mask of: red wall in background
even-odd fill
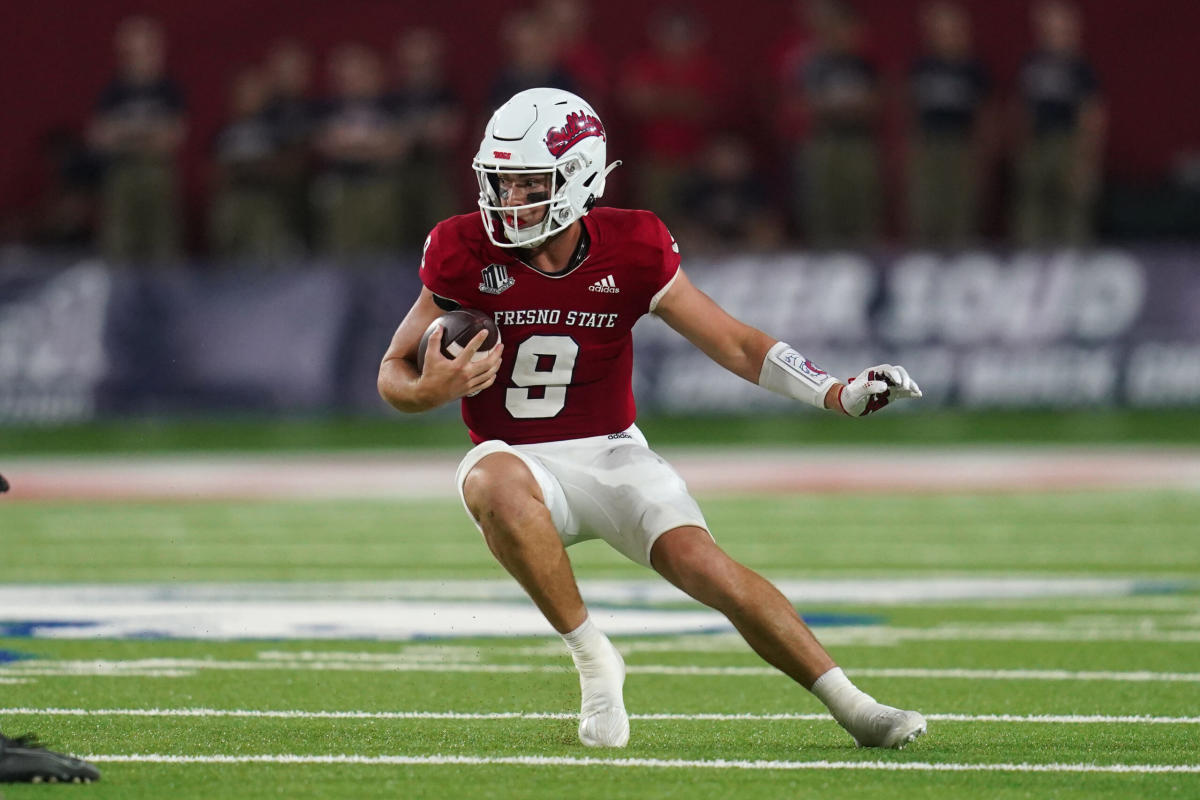
[[[259,59],[270,41],[286,34],[308,42],[320,58],[340,41],[359,40],[388,51],[400,30],[417,24],[437,26],[448,34],[454,56],[451,72],[458,89],[480,114],[495,54],[494,33],[505,13],[519,4],[469,2],[465,0],[142,0],[6,0],[0,44],[0,218],[28,205],[37,195],[42,179],[37,137],[54,124],[82,125],[112,68],[111,35],[116,21],[131,13],[147,13],[164,21],[170,41],[170,69],[187,91],[192,123],[184,163],[190,198],[203,197],[207,143],[222,119],[226,81],[240,65]],[[1111,130],[1108,158],[1109,173],[1127,179],[1160,177],[1180,151],[1200,151],[1200,92],[1194,86],[1200,71],[1200,3],[1193,0],[1080,0],[1086,16],[1086,44],[1110,100]],[[738,78],[746,99],[746,115],[735,123],[745,131],[762,130],[769,122],[762,84],[770,45],[793,23],[793,0],[703,0],[686,4],[702,10],[711,25],[711,48]],[[966,0],[974,19],[979,48],[1006,91],[1028,43],[1028,0]],[[914,51],[917,0],[856,0],[884,69],[896,76]],[[606,0],[594,4],[593,35],[608,46],[615,62],[643,43],[646,17],[658,4],[641,0]],[[621,141],[616,136],[609,154],[622,157]]]

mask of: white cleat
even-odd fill
[[[624,661],[614,646],[607,642],[613,657],[598,663],[578,664],[582,694],[582,702],[578,732],[580,740],[584,746],[621,748],[627,745],[630,732],[628,716],[623,701],[622,689],[625,676]]]
[[[926,719],[919,712],[902,710],[877,703],[860,717],[861,721],[854,726],[857,730],[849,730],[859,747],[873,747],[895,749],[901,749],[927,731]]]
[[[584,746],[622,748],[627,745],[630,732],[628,716],[623,706],[605,709],[580,718],[579,737]]]

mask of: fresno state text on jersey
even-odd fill
[[[679,270],[678,247],[662,222],[651,212],[598,207],[581,219],[589,244],[587,256],[577,265],[561,273],[545,273],[521,261],[517,251],[497,247],[488,240],[476,213],[453,217],[436,226],[427,244],[420,271],[423,284],[434,294],[491,314],[499,326],[505,346],[497,379],[489,389],[462,400],[462,414],[474,442],[498,439],[514,445],[610,434],[627,428],[637,416],[632,389],[632,327],[640,317],[651,310]]]

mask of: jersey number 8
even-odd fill
[[[517,388],[506,389],[505,407],[515,419],[533,419],[554,417],[565,408],[567,387],[570,383],[580,346],[570,336],[554,335],[534,335],[523,341],[517,350],[512,371],[512,382]]]

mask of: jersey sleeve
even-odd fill
[[[666,226],[661,220],[655,217],[654,221],[656,230],[657,248],[661,255],[656,261],[656,270],[651,284],[652,294],[649,303],[648,311],[653,312],[659,301],[673,282],[679,270],[681,262],[678,243]]]
[[[453,237],[448,233],[444,224],[438,224],[427,238],[423,250],[419,273],[423,285],[439,298],[460,305],[462,292],[461,281],[456,280],[456,271],[454,265],[453,251],[448,240]]]

